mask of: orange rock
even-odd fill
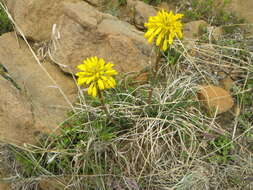
[[[65,185],[59,183],[59,180],[55,179],[49,179],[51,180],[43,179],[45,180],[41,180],[39,183],[39,185],[40,189],[45,190],[57,190],[64,189],[64,187]]]
[[[217,114],[219,114],[228,111],[234,104],[233,100],[230,94],[225,90],[219,87],[211,85],[204,85],[206,86],[201,86],[199,91],[198,94],[198,99],[203,102],[203,103],[207,109],[211,112],[216,112],[217,109]]]
[[[0,183],[0,190],[10,190],[11,189],[10,184],[5,183],[1,182]]]

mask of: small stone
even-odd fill
[[[214,112],[218,114],[225,112],[232,108],[232,107],[234,104],[233,100],[229,92],[219,87],[211,85],[207,85],[205,86],[201,86],[198,92],[198,97],[199,101],[203,102],[204,105],[211,113]]]

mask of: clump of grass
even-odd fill
[[[232,152],[232,151],[234,147],[233,143],[229,143],[231,142],[231,139],[223,135],[216,137],[215,139],[209,142],[209,148],[214,150],[216,149],[218,150],[216,154],[214,156],[210,157],[211,162],[217,162],[219,164],[227,164],[229,161],[233,161]]]
[[[64,177],[69,188],[79,189],[83,188],[96,189],[111,189],[116,186],[126,189],[156,189],[169,188],[196,189],[212,186],[212,181],[215,181],[215,187],[224,187],[223,180],[217,184],[216,178],[212,179],[218,172],[208,173],[210,167],[216,170],[222,170],[217,164],[204,156],[213,153],[227,158],[231,150],[222,146],[230,147],[231,139],[224,141],[218,139],[210,146],[203,145],[208,141],[204,137],[209,133],[218,136],[222,128],[214,123],[212,119],[202,114],[199,110],[199,106],[194,97],[195,87],[198,78],[190,77],[181,77],[176,80],[170,78],[161,86],[156,87],[151,105],[146,102],[149,88],[147,86],[127,87],[122,81],[117,88],[113,89],[115,96],[110,96],[111,92],[105,93],[105,98],[110,107],[113,119],[122,124],[117,126],[110,122],[105,114],[99,107],[99,100],[92,98],[85,98],[87,104],[76,107],[78,113],[70,113],[69,118],[61,127],[61,135],[51,136],[38,147],[29,147],[30,151],[17,151],[17,155],[22,155],[23,159],[17,159],[26,171],[22,178],[35,179],[41,176],[59,176]],[[230,162],[222,162],[227,166],[231,164]]]
[[[118,0],[119,5],[125,5],[126,4],[126,0]]]
[[[201,109],[195,97],[196,87],[200,80],[201,75],[194,73],[182,75],[183,69],[177,73],[173,72],[171,65],[168,64],[161,68],[168,74],[165,79],[163,73],[158,72],[161,82],[155,88],[151,103],[146,102],[149,89],[148,85],[136,86],[128,86],[127,81],[121,80],[115,89],[111,89],[104,93],[106,103],[110,106],[111,118],[121,125],[114,125],[100,107],[99,99],[84,96],[76,106],[76,112],[69,113],[68,119],[62,124],[60,134],[50,136],[37,147],[32,146],[25,150],[21,150],[15,147],[15,153],[17,160],[24,170],[19,173],[18,180],[35,185],[42,176],[46,178],[55,177],[64,179],[66,189],[113,189],[117,187],[124,189],[162,189],[166,188],[185,189],[203,189],[212,188],[225,189],[234,187],[238,189],[244,189],[250,186],[243,179],[252,172],[249,154],[250,147],[242,144],[241,140],[245,138],[253,126],[245,125],[245,129],[238,130],[239,136],[233,137],[230,131],[217,123],[214,118],[209,118]],[[177,64],[181,63],[182,69],[187,61],[187,57],[176,58]],[[249,83],[246,89],[250,89],[251,81]],[[172,61],[168,56],[167,61]]]
[[[9,19],[8,18],[8,17],[2,7],[0,5],[0,27],[1,25],[0,30],[0,35],[2,35],[4,33],[12,31],[13,29],[12,25]]]
[[[142,0],[146,3],[156,5],[162,2],[164,0]]]

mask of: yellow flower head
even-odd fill
[[[112,68],[114,66],[113,64],[109,62],[106,64],[103,58],[98,58],[95,56],[82,61],[84,63],[79,65],[76,67],[82,71],[75,74],[78,76],[77,82],[79,86],[85,84],[89,86],[88,90],[88,94],[94,96],[92,97],[96,97],[98,90],[102,90],[110,88],[114,88],[116,86],[116,82],[112,76],[117,75],[117,71]]]
[[[145,23],[145,27],[147,28],[147,32],[145,34],[145,38],[147,38],[149,43],[152,43],[153,40],[156,36],[156,46],[160,47],[165,52],[168,48],[168,43],[170,46],[173,42],[174,37],[177,36],[178,38],[182,38],[183,34],[182,33],[182,24],[180,19],[183,17],[183,14],[175,14],[175,16],[171,10],[169,14],[168,12],[164,10],[160,10],[157,15],[149,18],[148,23]]]

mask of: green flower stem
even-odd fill
[[[101,90],[98,89],[98,96],[100,100],[102,107],[102,108],[104,111],[108,119],[116,126],[117,126],[117,124],[112,118],[107,107],[106,106],[104,99],[104,97]]]
[[[148,100],[148,104],[151,104],[152,97],[155,84],[157,79],[159,67],[159,63],[161,59],[162,54],[160,49],[158,48],[157,47],[156,59],[155,61],[154,68],[151,68],[152,75],[154,79],[155,80],[150,80],[151,86],[150,84],[150,88]]]
[[[108,118],[110,118],[110,114],[106,106],[102,92],[98,89],[98,96],[100,100],[102,107],[102,108],[105,112]]]

